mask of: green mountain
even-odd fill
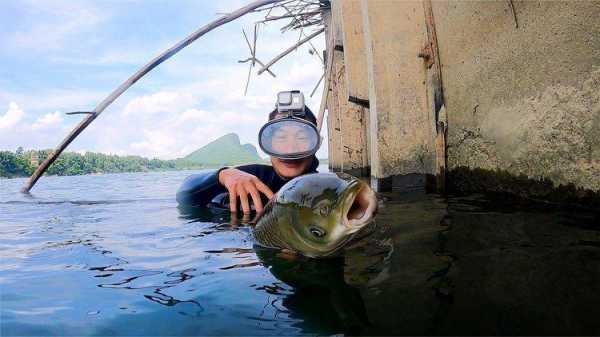
[[[184,157],[182,160],[189,163],[198,164],[205,166],[234,165],[249,163],[260,163],[264,161],[258,154],[256,148],[250,144],[240,144],[240,140],[237,134],[233,133],[229,133],[206,145]]]

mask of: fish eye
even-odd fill
[[[322,216],[327,216],[329,214],[329,210],[328,207],[323,207],[319,208],[319,214]]]
[[[312,235],[316,237],[321,238],[326,235],[325,231],[317,227],[314,226],[309,229],[309,230]]]

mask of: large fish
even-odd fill
[[[265,247],[285,249],[310,257],[320,257],[329,256],[335,253],[361,229],[372,221],[377,207],[377,202],[375,194],[367,184],[356,178],[345,174],[317,173],[296,177],[285,184],[274,196],[257,220],[254,234],[257,244]]]

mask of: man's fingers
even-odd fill
[[[237,212],[237,194],[235,190],[236,189],[231,189],[229,192],[230,211],[230,212],[235,213]]]
[[[258,190],[265,194],[268,198],[269,199],[271,199],[273,197],[273,193],[269,187],[259,180],[257,179],[255,182],[255,184]]]
[[[243,213],[250,213],[250,209],[248,197],[248,192],[242,187],[240,187],[238,191],[241,202]]]
[[[262,212],[263,207],[261,198],[259,193],[255,186],[254,188],[249,189],[255,208],[256,212]]]

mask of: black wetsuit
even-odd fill
[[[229,208],[229,201],[228,192],[226,188],[218,182],[218,172],[221,170],[205,170],[203,172],[189,176],[183,183],[179,189],[176,196],[178,202],[181,206],[196,207],[206,207]],[[254,165],[245,165],[236,167],[237,169],[254,175],[266,185],[274,192],[277,192],[288,180],[282,178],[275,172],[272,166],[268,165],[252,164]],[[313,161],[306,173],[316,173],[319,163],[317,158],[313,156]],[[263,205],[267,201],[265,196],[261,193],[263,200]]]

